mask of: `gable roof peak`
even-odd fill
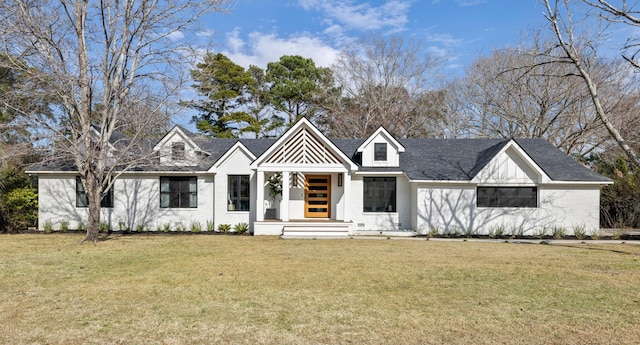
[[[373,139],[379,135],[381,135],[385,137],[387,141],[393,145],[397,148],[398,152],[404,152],[405,148],[393,135],[382,126],[381,126],[373,133],[358,147],[357,152],[362,153],[365,147],[369,145]]]

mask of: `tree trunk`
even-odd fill
[[[101,197],[99,180],[92,174],[88,174],[86,181],[85,191],[87,195],[88,203],[89,203],[88,208],[89,213],[86,237],[82,242],[97,242],[99,239],[100,215],[100,209]]]

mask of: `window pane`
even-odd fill
[[[250,182],[249,175],[228,175],[228,211],[249,211],[250,199]]]
[[[477,207],[509,207],[513,208],[526,207],[537,207],[537,187],[477,187]]]
[[[163,208],[197,208],[197,177],[179,177],[160,177],[160,207]]]
[[[396,212],[396,177],[364,177],[364,188],[363,211],[366,212]]]
[[[374,160],[377,161],[386,161],[387,159],[387,144],[385,143],[375,143],[374,146]]]

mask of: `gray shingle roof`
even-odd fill
[[[335,139],[331,141],[363,171],[380,172],[403,172],[412,180],[469,181],[508,143],[509,139],[401,139],[397,140],[405,147],[405,152],[400,153],[400,167],[390,168],[362,167],[357,148],[365,141],[361,139]],[[516,142],[537,165],[554,181],[580,182],[610,182],[611,180],[594,172],[577,162],[543,139],[515,139]],[[258,158],[275,143],[277,139],[214,139],[197,135],[190,132],[186,134],[210,155],[202,160],[198,166],[190,167],[146,167],[139,170],[154,171],[206,171],[217,161],[235,144],[239,141]],[[71,167],[52,164],[46,166],[34,165],[28,169],[31,171],[70,171]]]

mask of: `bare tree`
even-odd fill
[[[89,211],[86,241],[97,241],[100,221],[100,203],[117,176],[133,166],[141,164],[140,158],[136,155],[149,131],[166,122],[168,102],[184,80],[180,62],[184,60],[189,47],[179,38],[194,28],[203,14],[222,10],[226,0],[170,0],[162,1],[108,0],[96,1],[68,0],[50,1],[11,0],[0,3],[0,46],[3,53],[18,58],[3,60],[8,68],[20,69],[30,77],[27,93],[34,99],[52,99],[58,105],[54,110],[54,121],[31,109],[12,102],[5,102],[35,129],[49,134],[49,139],[56,149],[55,156],[56,161],[70,161],[81,176],[89,203]],[[118,131],[126,127],[128,136],[117,135]]]
[[[550,63],[546,52],[553,48],[553,42],[540,36],[540,32],[532,32],[531,37],[523,37],[522,42],[527,42],[517,47],[493,51],[491,55],[479,58],[471,66],[465,76],[450,83],[447,103],[449,107],[447,123],[449,136],[491,137],[510,138],[516,137],[544,138],[570,155],[585,156],[608,140],[604,127],[592,109],[590,95],[584,83],[578,78],[566,78],[574,73],[573,66],[566,64]],[[591,67],[592,75],[601,87],[601,96],[611,110],[640,101],[637,92],[627,92],[628,68],[616,61],[594,60]]]
[[[592,69],[593,61],[598,61],[598,45],[606,34],[608,25],[601,26],[595,25],[593,20],[589,21],[588,16],[578,17],[580,10],[571,0],[544,0],[546,11],[545,16],[549,23],[557,44],[556,48],[546,52],[550,62],[567,64],[573,67],[573,72],[565,77],[570,78],[579,78],[586,86],[590,96],[594,111],[607,130],[610,135],[633,163],[640,166],[640,158],[635,151],[622,135],[612,118],[612,109],[607,109],[601,97],[601,89],[594,77]],[[619,10],[602,0],[597,2],[583,1],[599,10],[604,11],[605,15],[612,15],[612,19],[628,20],[634,16],[624,1],[622,6]],[[624,55],[626,59],[634,64],[635,54],[630,56]],[[593,27],[597,29],[585,33],[585,27]],[[634,45],[626,44],[626,49],[632,48]],[[585,25],[581,29],[580,24]]]
[[[412,137],[432,135],[431,121],[440,114],[442,94],[435,90],[439,80],[437,70],[441,65],[440,59],[422,49],[420,42],[412,40],[405,40],[398,36],[383,37],[369,34],[343,50],[333,68],[336,83],[342,88],[342,95],[329,108],[324,121],[330,135],[334,137],[367,137],[381,125],[398,137]]]

